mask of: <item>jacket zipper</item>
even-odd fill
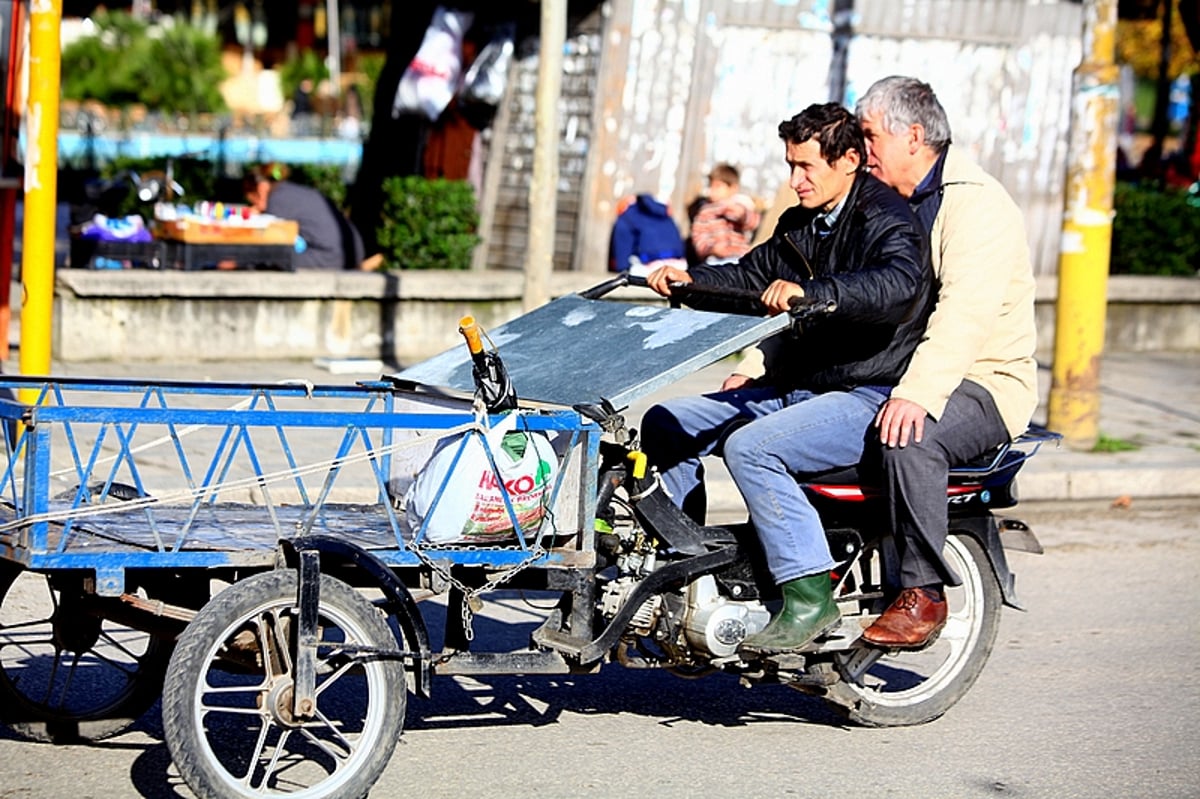
[[[791,238],[791,237],[785,234],[783,237],[789,244],[799,257],[803,263],[808,272],[809,279],[815,279],[815,273],[809,261],[801,250]]]

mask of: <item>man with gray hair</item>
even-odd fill
[[[962,582],[941,556],[948,532],[946,488],[950,466],[974,459],[1025,431],[1037,404],[1034,304],[1035,287],[1021,212],[1001,184],[952,146],[947,116],[930,86],[914,78],[893,76],[874,83],[859,101],[856,110],[868,148],[868,169],[903,195],[930,236],[932,265],[937,282],[937,301],[924,336],[901,379],[875,417],[882,452],[883,488],[890,507],[891,525],[901,556],[900,593],[888,609],[861,637],[869,643],[891,649],[920,648],[932,642],[947,620],[944,586]]]

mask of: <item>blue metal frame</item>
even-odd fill
[[[202,513],[209,523],[232,507],[246,513],[248,505],[225,502],[220,490],[235,462],[263,486],[269,475],[252,431],[269,430],[279,448],[267,454],[283,460],[299,499],[302,521],[286,530],[279,519],[297,508],[267,500],[252,511],[266,514],[281,538],[321,533],[320,521],[357,513],[366,521],[382,520],[391,536],[371,553],[390,567],[421,565],[422,561],[406,539],[402,519],[387,494],[393,466],[390,450],[401,434],[419,430],[433,436],[477,421],[468,403],[416,391],[400,391],[386,380],[339,386],[218,383],[0,376],[0,387],[37,397],[32,405],[0,399],[0,422],[5,428],[6,462],[0,470],[0,556],[37,570],[82,569],[95,572],[100,594],[120,593],[125,570],[149,568],[268,567],[274,560],[274,546],[229,547],[227,535],[212,547],[196,548],[204,539],[197,520]],[[57,522],[42,517],[52,511],[101,512],[97,505],[116,496],[114,487],[126,478],[138,497],[146,496],[146,478],[138,448],[152,435],[174,456],[167,459],[191,498],[171,506],[176,518],[186,509],[182,523],[151,501],[107,505],[103,509],[149,538],[134,545],[95,540],[98,523],[76,515]],[[523,412],[520,429],[565,435],[566,448],[549,490],[551,504],[560,498],[570,459],[579,457],[581,482],[568,490],[581,492],[578,517],[557,522],[572,525],[569,532],[590,530],[600,432],[596,424],[572,410],[554,408]],[[504,567],[535,560],[538,566],[579,565],[579,550],[538,552],[535,542],[520,534],[509,546],[439,546],[429,557],[457,564]],[[375,504],[367,506],[331,503],[330,495],[351,456],[365,461],[374,482]],[[301,431],[323,431],[337,441],[331,450],[299,457]],[[201,425],[218,434],[215,446],[200,454],[184,443],[185,427]],[[310,461],[329,462],[319,492],[314,493],[295,470]],[[50,495],[55,465],[79,483],[76,491],[58,500]],[[216,409],[194,405],[211,397],[239,406]],[[401,398],[429,410],[401,410]],[[590,536],[579,535],[580,547],[590,550]],[[301,400],[310,407],[295,409],[282,404]],[[518,529],[511,502],[506,500],[511,520]],[[13,441],[8,433],[15,423],[20,431]]]

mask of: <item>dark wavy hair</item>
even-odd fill
[[[822,156],[830,165],[853,149],[861,156],[865,156],[866,150],[864,138],[857,119],[851,111],[836,103],[812,104],[794,117],[779,123],[779,134],[783,142],[791,144],[801,144],[811,139],[816,139]]]

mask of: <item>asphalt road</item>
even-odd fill
[[[1026,613],[1006,610],[993,658],[970,694],[944,717],[921,727],[875,730],[842,726],[820,701],[783,687],[745,689],[724,676],[688,681],[662,673],[606,667],[598,674],[568,678],[533,677],[438,678],[432,701],[411,700],[406,731],[373,796],[470,797],[634,797],[863,795],[877,797],[1200,797],[1194,745],[1200,740],[1199,629],[1200,505],[1191,503],[1114,509],[1103,506],[1027,506],[1018,514],[1032,524],[1046,547],[1046,555],[1010,554]],[[55,746],[22,742],[0,731],[0,797],[149,797],[167,799],[192,796],[170,765],[155,708],[130,732],[91,746]]]

